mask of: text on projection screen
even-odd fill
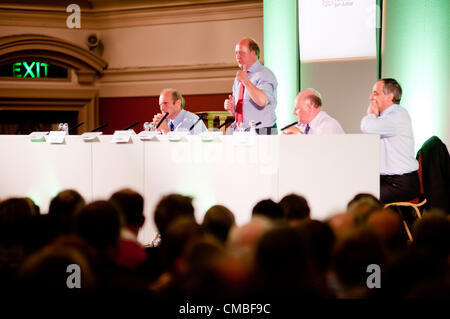
[[[376,57],[376,21],[377,11],[376,0],[298,0],[299,43],[300,49],[300,58],[302,62],[316,60],[359,58]]]

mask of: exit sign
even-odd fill
[[[20,61],[0,66],[0,77],[8,77],[26,79],[55,78],[68,78],[68,69],[55,65],[40,61],[27,61]]]

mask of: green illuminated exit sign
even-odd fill
[[[68,78],[68,70],[62,67],[48,63],[40,61],[31,61],[20,61],[0,66],[0,77],[8,77],[26,79],[54,78],[58,79],[64,78]]]
[[[29,62],[23,61],[25,62],[19,62],[13,63],[13,77],[19,77],[27,78],[25,77],[37,78],[44,77],[45,79],[48,75],[48,68],[49,64],[41,62]]]

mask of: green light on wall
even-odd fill
[[[298,92],[299,85],[299,81],[297,21],[297,0],[263,0],[264,24],[264,64],[273,71],[278,81],[277,98],[277,106],[276,110],[278,127],[281,127],[297,119],[293,114],[293,106],[295,97]]]
[[[385,16],[383,28],[384,48],[382,55],[382,77],[393,77],[399,81],[403,89],[403,94],[401,105],[407,108],[412,120],[417,152],[425,140],[434,135],[440,137],[448,146],[450,141],[449,121],[450,117],[449,105],[450,95],[449,85],[450,81],[450,20],[448,16],[450,9],[450,1],[444,0],[398,0],[384,2]]]

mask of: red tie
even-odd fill
[[[240,83],[239,96],[238,100],[236,104],[235,115],[235,119],[238,124],[241,124],[243,121],[243,99],[245,87],[242,83]]]

